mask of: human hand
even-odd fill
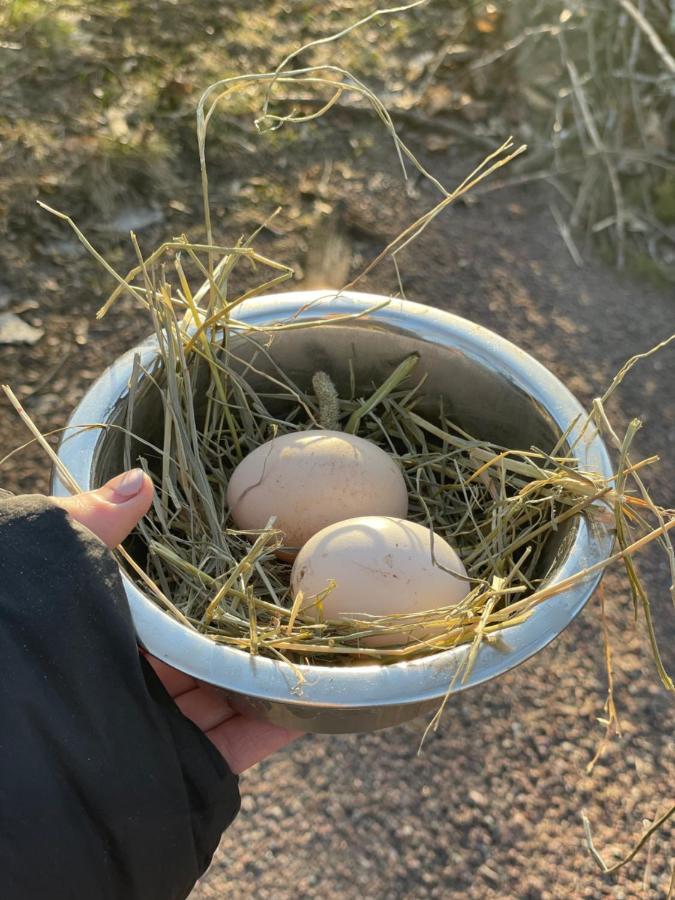
[[[302,733],[284,729],[267,722],[254,720],[235,712],[217,688],[199,681],[144,653],[146,658],[183,714],[205,733],[223,756],[233,772],[239,774],[287,744]],[[67,511],[71,517],[82,524],[95,534],[111,549],[121,543],[148,510],[152,501],[153,487],[150,479],[139,468],[115,477],[99,489],[66,498],[53,498],[54,502]]]

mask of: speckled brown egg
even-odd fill
[[[315,600],[334,581],[335,587],[322,598],[323,620],[401,614],[413,614],[457,604],[467,595],[470,586],[464,566],[456,551],[440,536],[434,534],[432,555],[432,533],[422,525],[393,517],[367,516],[346,520],[329,526],[317,533],[303,546],[294,563],[291,578],[291,587],[294,598],[302,591],[301,612],[312,620],[320,620],[320,615]],[[445,630],[442,624],[437,627],[422,626],[364,638],[361,642],[365,647],[395,646],[441,634]]]
[[[233,472],[228,486],[227,501],[234,525],[243,530],[263,529],[273,515],[277,518],[275,525],[284,535],[284,547],[288,547],[287,555],[291,555],[316,533],[327,526],[356,516],[375,515],[402,517],[408,513],[408,495],[402,472],[393,458],[370,441],[346,433],[327,430],[309,430],[280,436],[258,447],[242,460]]]

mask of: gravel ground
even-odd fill
[[[584,770],[597,745],[606,686],[597,598],[554,645],[509,675],[454,699],[420,757],[416,755],[424,720],[378,734],[335,737],[307,736],[242,778],[243,810],[223,841],[211,868],[191,899],[210,898],[427,898],[664,898],[674,859],[672,825],[666,826],[634,863],[612,879],[601,877],[585,846],[580,814],[586,809],[606,859],[629,848],[644,826],[675,800],[674,702],[658,685],[640,624],[635,629],[625,582],[615,573],[604,580],[611,633],[615,645],[616,695],[623,731],[590,777]],[[675,304],[665,291],[617,275],[596,263],[576,270],[552,221],[545,189],[532,186],[494,193],[478,203],[455,208],[425,236],[403,266],[409,298],[444,307],[495,329],[541,359],[587,404],[606,387],[623,360],[674,330]],[[58,427],[91,380],[116,356],[148,331],[147,323],[124,303],[116,315],[95,324],[92,316],[105,287],[87,263],[52,255],[1,273],[11,295],[10,306],[47,333],[35,347],[2,347],[0,377],[14,385],[44,429]],[[645,361],[627,380],[613,411],[619,424],[638,414],[646,425],[638,443],[642,453],[660,453],[664,462],[650,482],[662,503],[673,506],[674,354],[667,352]],[[370,257],[411,213],[403,204],[421,207],[431,199],[424,194],[410,201],[393,201],[385,180],[367,194],[352,190],[345,221],[354,259]],[[667,601],[665,567],[651,554],[641,562],[655,596],[655,611],[666,661],[675,669],[674,614]],[[19,491],[47,490],[47,465],[36,448],[29,448],[0,469],[2,486]],[[2,451],[26,439],[19,424],[4,404],[0,407]],[[184,227],[179,215],[162,228]],[[301,246],[291,234],[283,247],[296,247]],[[374,278],[371,289],[389,286]],[[269,235],[260,249],[271,252]],[[77,252],[64,243],[63,254]]]

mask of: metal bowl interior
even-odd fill
[[[550,450],[583,410],[577,401],[552,374],[524,352],[487,329],[446,313],[402,300],[375,311],[369,311],[385,298],[362,294],[339,294],[313,291],[278,294],[246,301],[240,317],[251,325],[262,326],[291,318],[325,321],[322,327],[278,332],[261,353],[259,340],[250,332],[232,337],[231,350],[254,385],[258,377],[248,366],[268,371],[272,360],[301,385],[308,385],[316,369],[328,371],[342,390],[349,389],[349,363],[352,359],[358,395],[366,394],[411,351],[420,353],[419,371],[427,375],[423,393],[430,416],[437,410],[440,396],[450,417],[468,432],[511,448]],[[216,644],[174,620],[134,585],[123,571],[123,579],[139,640],[149,651],[179,669],[227,691],[233,704],[241,711],[301,730],[332,733],[376,730],[434,711],[467,651],[466,646],[412,661],[386,665],[322,666],[300,667],[306,679],[301,687],[290,665]],[[601,577],[596,573],[539,606],[528,620],[503,632],[503,640],[482,645],[468,679],[453,690],[471,688],[509,671],[552,641],[583,607]],[[608,527],[580,517],[558,531],[542,558],[540,575],[553,584],[609,556],[614,538]],[[98,486],[123,468],[122,437],[118,429],[74,428],[62,443],[58,454],[84,490]],[[123,422],[123,406],[135,354],[148,366],[157,350],[152,338],[119,359],[91,388],[69,421],[69,427]],[[150,441],[162,434],[162,410],[152,389],[144,394],[131,430]],[[612,472],[602,441],[589,430],[574,450],[584,468],[609,476]],[[55,477],[55,493],[66,493]],[[577,437],[572,427],[568,441]]]

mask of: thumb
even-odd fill
[[[99,489],[66,498],[53,498],[54,503],[67,511],[73,519],[84,525],[97,536],[111,549],[121,543],[148,510],[151,504],[153,493],[153,486],[150,478],[140,469],[134,469],[114,477]]]

